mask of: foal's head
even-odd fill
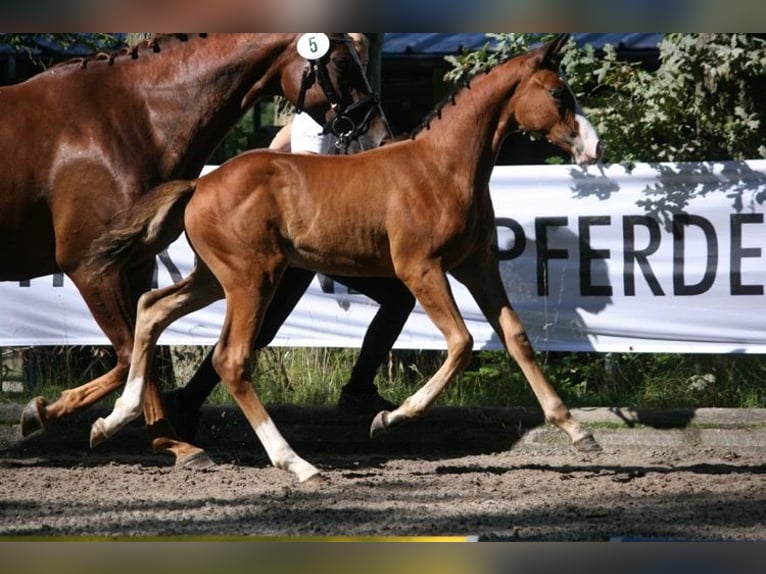
[[[571,155],[577,164],[588,164],[597,162],[602,154],[602,144],[592,125],[585,117],[570,87],[560,71],[560,54],[570,35],[562,34],[547,44],[531,52],[525,62],[527,69],[526,74],[517,87],[512,99],[514,119],[516,124],[521,131],[541,134],[552,143],[558,146]]]

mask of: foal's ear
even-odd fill
[[[540,49],[543,51],[540,61],[540,66],[543,67],[558,68],[560,60],[560,53],[569,40],[572,34],[559,34],[547,44]]]

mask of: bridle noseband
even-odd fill
[[[364,72],[364,67],[350,37],[344,34],[342,41],[348,44],[350,53],[364,81],[368,95],[347,107],[343,106],[341,98],[332,84],[327,67],[329,63],[332,51],[317,59],[307,59],[307,64],[302,75],[300,88],[296,106],[296,113],[302,113],[304,106],[306,93],[315,82],[319,84],[330,106],[334,113],[334,117],[323,126],[322,134],[333,134],[337,137],[336,149],[346,151],[350,142],[359,137],[369,129],[371,120],[377,111],[385,122],[385,116],[378,97],[374,92]]]

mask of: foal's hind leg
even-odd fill
[[[214,354],[214,364],[222,380],[242,411],[261,442],[274,466],[292,472],[300,482],[322,483],[323,479],[316,468],[296,454],[281,434],[265,409],[254,389],[251,377],[250,360],[254,341],[263,317],[268,298],[262,297],[263,291],[257,288],[258,296],[247,288],[237,288],[226,293],[227,305],[226,317],[221,335]],[[248,282],[244,278],[242,283]]]
[[[109,415],[94,422],[91,432],[91,446],[95,446],[112,436],[128,423],[138,417],[145,404],[145,393],[152,388],[146,382],[151,381],[152,362],[157,340],[164,329],[176,319],[221,298],[222,293],[218,284],[203,265],[198,265],[190,275],[177,283],[166,288],[145,293],[139,300],[135,339],[129,375],[123,395],[116,402],[113,411]],[[178,441],[168,438],[161,442],[152,444],[156,449],[173,451],[177,446]],[[187,460],[202,456],[200,448],[177,460],[177,464],[184,464]]]
[[[584,451],[595,451],[601,449],[590,432],[581,427],[547,379],[537,361],[523,325],[510,303],[502,282],[497,264],[490,254],[484,260],[474,257],[453,271],[453,275],[468,288],[485,316],[503,342],[506,349],[515,360],[523,372],[543,410],[546,420],[562,429],[570,438],[575,447]]]
[[[426,271],[416,273],[413,279],[405,279],[405,283],[418,300],[429,317],[445,336],[447,347],[447,356],[443,364],[425,385],[403,402],[401,406],[391,412],[383,411],[376,416],[371,427],[371,436],[374,437],[395,426],[420,416],[427,411],[448,383],[467,367],[470,361],[473,344],[473,340],[456,305],[449,286],[447,278],[439,266],[435,265]]]
[[[97,278],[91,269],[81,267],[69,272],[69,276],[76,285],[98,324],[109,339],[117,354],[117,365],[108,373],[75,388],[65,390],[55,402],[49,404],[43,397],[37,397],[22,411],[21,426],[22,435],[26,436],[38,430],[45,429],[57,420],[86,408],[122,386],[125,382],[128,373],[133,342],[133,327],[136,298],[132,295],[149,289],[154,261],[149,260],[146,264],[130,269],[130,281],[124,278],[119,270],[113,270]],[[175,456],[177,464],[185,464],[189,461],[205,462],[200,455],[201,449],[186,442],[178,441],[172,428],[165,419],[157,387],[152,380],[149,385],[149,390],[145,406],[146,424],[153,450],[167,452]]]

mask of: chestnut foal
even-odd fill
[[[541,133],[582,164],[597,162],[602,148],[594,129],[581,114],[570,88],[559,71],[559,54],[568,36],[559,36],[548,44],[504,62],[472,80],[414,138],[351,156],[294,155],[265,151],[244,152],[202,178],[163,185],[149,194],[139,208],[131,211],[122,231],[111,233],[95,246],[93,257],[104,270],[114,267],[123,257],[170,241],[183,228],[200,261],[190,275],[175,285],[145,294],[140,300],[133,358],[125,393],[108,417],[94,421],[90,444],[97,445],[141,413],[144,383],[150,375],[150,358],[160,333],[174,320],[225,296],[227,303],[226,317],[214,357],[215,368],[252,426],[274,465],[292,471],[299,481],[322,480],[317,468],[296,454],[276,428],[253,388],[249,359],[267,307],[285,269],[291,266],[332,274],[397,277],[404,282],[445,337],[448,351],[445,361],[428,382],[393,411],[381,411],[372,422],[372,437],[424,414],[443,390],[467,365],[474,345],[448,285],[447,272],[465,284],[533,389],[547,420],[564,430],[578,449],[600,450],[592,434],[579,425],[542,372],[524,328],[507,297],[492,248],[496,230],[488,183],[502,141],[513,130]]]

